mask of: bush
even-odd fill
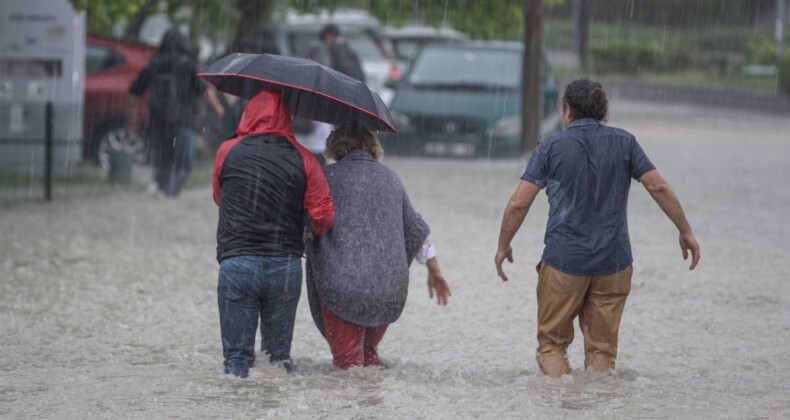
[[[758,65],[774,65],[776,62],[776,42],[773,37],[767,36],[761,36],[759,37],[753,37],[749,40],[748,49],[748,63]]]
[[[643,71],[660,72],[666,72],[687,70],[693,65],[696,54],[695,48],[678,44],[664,44],[653,42],[623,40],[621,41],[612,41],[605,44],[599,44],[591,46],[590,53],[594,72],[599,74],[612,73],[624,73],[635,74]]]
[[[777,68],[778,72],[777,76],[778,78],[778,88],[779,92],[786,95],[790,95],[790,53],[786,53],[783,59],[780,63]]]
[[[739,73],[744,64],[744,55],[736,53],[720,51],[704,51],[695,56],[693,68],[706,73],[711,73],[723,75]]]

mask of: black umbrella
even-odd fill
[[[267,54],[251,54],[233,53],[215,62],[202,70],[198,75],[213,84],[218,90],[237,96],[249,99],[265,87],[272,87],[280,88],[292,114],[332,124],[361,124],[374,131],[398,132],[388,109],[379,96],[370,90],[365,83],[310,60],[286,56]]]

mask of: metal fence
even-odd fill
[[[157,195],[151,162],[138,157],[137,152],[127,150],[123,147],[109,152],[108,165],[100,165],[93,160],[83,161],[81,140],[72,135],[68,141],[62,137],[64,124],[57,119],[72,111],[47,102],[46,104],[27,106],[29,121],[36,121],[21,135],[8,135],[9,130],[0,130],[0,210],[22,203],[80,199],[107,195],[116,190],[138,192],[148,191],[153,195]],[[207,187],[211,181],[211,168],[219,136],[217,132],[204,129],[196,133],[196,155],[186,188]],[[0,124],[9,125],[7,109],[0,109]]]
[[[57,108],[49,102],[43,105],[43,118],[35,124],[44,125],[30,130],[41,134],[15,136],[6,134],[0,138],[0,155],[3,159],[0,163],[0,209],[22,202],[37,201],[50,201],[54,199],[93,196],[107,192],[112,188],[106,173],[95,165],[80,163],[80,142],[60,139],[55,131],[55,123]],[[39,108],[35,113],[42,112]]]

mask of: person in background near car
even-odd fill
[[[177,197],[190,174],[194,152],[194,135],[192,127],[197,101],[202,95],[206,97],[219,118],[223,117],[224,111],[213,88],[197,77],[197,68],[188,54],[186,41],[182,34],[173,28],[164,34],[156,56],[141,71],[130,87],[129,102],[127,106],[126,131],[130,134],[136,134],[138,127],[137,102],[144,91],[149,90],[149,126],[150,144],[155,150],[155,160],[156,182],[160,191],[169,197]]]
[[[358,56],[345,41],[338,26],[334,24],[327,24],[319,34],[320,43],[312,44],[309,48],[305,58],[309,59],[338,71],[365,83],[365,77]],[[310,150],[322,165],[326,162],[324,152],[327,138],[333,129],[333,125],[318,121],[313,121],[302,118],[296,118],[296,131],[300,134],[299,140],[303,146]]]
[[[430,228],[415,211],[399,178],[394,171],[378,161],[383,156],[383,149],[372,133],[366,127],[344,125],[335,129],[327,140],[327,156],[337,162],[323,167],[336,208],[335,224],[327,234],[307,243],[307,276],[308,296],[314,321],[329,343],[334,365],[341,369],[357,366],[380,365],[377,347],[388,326],[399,318],[406,302],[409,282],[409,266],[414,259],[428,267],[428,295],[442,305],[446,305],[450,296],[450,290],[439,266],[434,247],[429,238]]]
[[[323,172],[311,153],[297,143],[294,137],[290,112],[278,89],[269,88],[261,91],[251,99],[244,112],[234,138],[223,142],[217,152],[213,174],[213,198],[219,209],[217,236],[217,256],[220,266],[217,289],[225,372],[245,378],[255,359],[254,349],[258,319],[261,315],[265,349],[271,363],[278,363],[290,373],[294,368],[290,353],[296,310],[301,290],[302,276],[301,259],[304,249],[305,212],[309,219],[312,233],[320,236],[330,229],[334,220],[334,207]]]
[[[502,268],[504,260],[513,261],[511,242],[540,190],[546,187],[550,207],[542,259],[537,266],[538,336],[537,363],[544,374],[555,378],[572,372],[565,353],[574,336],[573,320],[578,316],[585,343],[585,367],[594,371],[610,373],[615,367],[620,320],[631,286],[632,256],[627,224],[627,204],[632,177],[642,183],[651,196],[679,230],[679,243],[685,260],[691,252],[690,271],[695,268],[700,258],[700,248],[677,198],[669,184],[661,177],[632,134],[604,124],[608,111],[608,102],[602,84],[581,78],[568,84],[563,97],[563,124],[566,129],[541,140],[531,156],[521,182],[512,196],[504,212],[495,261],[497,272],[504,282],[508,279]]]
[[[326,139],[332,131],[332,124],[328,124],[320,121],[315,121],[302,117],[296,117],[294,120],[294,128],[299,135],[298,139],[301,144],[311,152],[322,166],[327,162],[324,156],[324,150],[326,147]],[[322,41],[318,40],[310,45],[305,56],[308,60],[312,60],[327,67],[332,67],[332,62],[329,57],[329,49]]]
[[[365,82],[365,76],[358,56],[345,41],[338,26],[334,24],[327,24],[321,31],[319,35],[320,40],[326,45],[330,63],[330,67],[360,81]]]

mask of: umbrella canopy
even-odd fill
[[[310,60],[286,56],[267,54],[251,54],[233,53],[208,66],[198,75],[213,84],[218,90],[237,96],[249,99],[262,89],[268,87],[280,88],[291,113],[303,117],[332,124],[361,124],[374,131],[398,132],[388,109],[379,96],[370,90],[365,83]]]

